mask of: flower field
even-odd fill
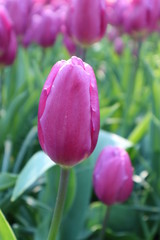
[[[158,0],[50,0],[0,0],[0,240],[156,240],[160,239],[160,39],[160,4]]]

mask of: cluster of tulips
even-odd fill
[[[125,0],[127,1],[121,0],[106,0],[107,16],[108,22],[119,30],[120,33],[125,33],[137,38],[138,37],[144,37],[151,33],[155,31],[159,31],[160,11],[160,2],[157,0]]]
[[[154,31],[159,31],[160,8],[160,4],[158,0],[109,0],[99,0],[89,1],[81,0],[82,1],[60,0],[0,0],[0,64],[7,65],[12,64],[16,56],[18,43],[27,48],[31,43],[35,43],[43,47],[50,47],[55,43],[57,35],[62,34],[64,44],[72,56],[75,53],[77,44],[85,47],[100,40],[105,35],[107,23],[116,28],[112,31],[117,34],[109,34],[116,37],[115,42],[117,50],[123,48],[119,36],[126,33],[135,38],[143,38]]]

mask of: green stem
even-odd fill
[[[107,207],[103,222],[102,228],[100,234],[99,240],[103,240],[104,239],[107,226],[109,218],[110,212],[110,208],[112,207]]]
[[[140,60],[140,53],[142,42],[140,41],[138,42],[137,51],[137,56],[135,56],[135,58],[133,62],[133,66],[129,80],[128,88],[126,94],[124,110],[123,119],[122,131],[122,135],[126,137],[129,125],[129,111],[132,103],[134,90],[135,86],[135,82],[139,66]]]
[[[2,69],[0,66],[0,111],[2,108],[2,94],[3,84],[2,73]]]
[[[84,61],[86,60],[86,55],[87,49],[79,46],[77,46],[76,51],[76,56],[79,57]]]
[[[63,211],[65,199],[66,194],[67,190],[68,181],[69,173],[69,169],[61,167],[61,174],[59,186],[58,193],[57,197],[56,202],[55,208],[53,216],[49,233],[48,238],[48,240],[56,240],[56,236],[57,236],[60,224]]]

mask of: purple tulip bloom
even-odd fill
[[[63,60],[56,63],[53,67],[44,85],[40,98],[38,114],[38,134],[41,147],[49,156],[53,161],[61,165],[68,166],[73,166],[89,156],[95,148],[97,141],[99,132],[100,124],[99,104],[97,86],[95,76],[92,68],[77,57],[73,57],[67,61]]]
[[[132,191],[133,185],[132,174],[133,176],[133,170],[130,159],[128,154],[124,149],[117,147],[113,147],[109,146],[109,147],[104,148],[100,154],[96,163],[93,175],[93,183],[95,192],[98,197],[103,203],[107,205],[111,205],[116,203],[123,202],[128,199]]]

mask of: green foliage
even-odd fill
[[[0,176],[0,191],[5,190],[15,185],[16,179],[17,181],[17,176],[15,174],[5,173],[1,173]]]
[[[54,166],[54,163],[44,152],[40,151],[39,152],[34,154],[19,174],[14,188],[13,193],[11,200],[12,201],[14,201],[30,187],[31,187],[34,182],[46,171],[53,166]],[[37,163],[38,161],[38,165]]]
[[[0,239],[3,240],[10,240],[8,239],[12,240],[16,240],[16,238],[13,232],[6,219],[1,210],[0,213],[0,227],[1,225],[0,230]]]

